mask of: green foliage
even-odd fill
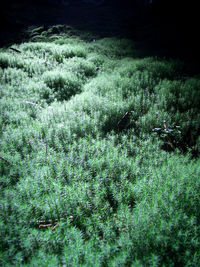
[[[110,58],[120,58],[129,56],[133,56],[135,54],[133,42],[125,39],[108,38],[104,38],[102,39],[98,39],[100,40],[93,39],[93,43],[89,45],[89,51],[99,53],[106,56]]]
[[[0,54],[0,66],[3,70],[4,69],[8,67],[13,67],[22,68],[23,66],[23,62],[19,56],[17,55],[12,55],[12,54],[8,52],[6,53],[4,52]]]
[[[136,70],[144,71],[144,70],[148,71],[149,75],[150,73],[154,79],[164,79],[173,80],[179,78],[181,78],[181,75],[183,75],[186,68],[186,66],[184,66],[183,62],[176,60],[178,61],[170,60],[162,60],[150,58],[146,58],[146,59],[139,62],[136,67],[138,69]]]
[[[39,53],[44,52],[44,51],[54,58],[53,59],[60,61],[62,57],[63,58],[70,58],[75,56],[80,57],[86,57],[87,53],[87,51],[84,46],[83,46],[80,44],[66,44],[60,45],[52,43],[38,42],[33,42],[31,43],[26,43],[22,45],[23,52],[24,51],[28,51],[26,50],[33,52],[36,56],[38,52]]]
[[[193,76],[183,63],[179,61],[150,58],[138,59],[134,44],[130,41],[111,38],[97,39],[85,42],[78,37],[69,37],[76,34],[74,29],[61,25],[47,29],[43,27],[30,29],[31,41],[13,47],[22,52],[17,53],[10,49],[2,49],[0,56],[0,179],[0,266],[198,266],[200,259],[199,244],[200,240],[199,217],[200,180],[199,155],[200,148],[199,127],[200,80],[198,76]]]
[[[51,89],[52,89],[55,94],[55,96],[58,101],[67,100],[73,95],[80,92],[81,88],[80,85],[80,81],[77,76],[77,75],[59,70],[55,70],[53,71],[45,72],[43,76],[44,81],[47,86]]]

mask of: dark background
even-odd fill
[[[23,33],[28,26],[35,25],[39,26],[44,25],[47,27],[57,24],[66,24],[71,25],[81,30],[90,31],[99,34],[100,37],[115,36],[121,38],[130,38],[139,43],[146,49],[149,49],[149,53],[156,51],[164,56],[188,58],[195,60],[199,59],[199,44],[198,37],[199,33],[198,24],[198,10],[196,1],[191,1],[153,0],[106,0],[102,1],[94,0],[92,4],[82,0],[71,0],[66,1],[62,0],[16,0],[18,1],[8,0],[1,4],[0,13],[1,22],[0,27],[0,46],[8,45],[12,42],[18,42],[22,41],[24,37]]]

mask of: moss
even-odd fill
[[[199,191],[200,185],[199,150],[199,76],[193,77],[182,62],[151,57],[138,59],[134,43],[129,40],[119,40],[115,38],[97,39],[93,42],[83,41],[81,36],[69,37],[76,32],[67,26],[59,25],[48,29],[41,28],[32,30],[32,41],[14,46],[22,52],[17,54],[8,49],[1,50],[0,59],[0,136],[1,140],[0,165],[1,204],[0,237],[1,265],[18,266],[62,266],[199,266]]]

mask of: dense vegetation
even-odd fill
[[[155,58],[139,58],[139,52],[130,40],[109,38],[84,40],[76,36],[67,27],[57,26],[45,31],[32,28],[30,41],[2,49],[0,55],[0,114],[0,182],[1,186],[0,197],[0,266],[7,266],[198,266],[200,261],[199,243],[200,239],[200,162],[199,158],[200,134],[200,77],[194,74],[189,66],[180,61]]]

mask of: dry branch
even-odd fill
[[[41,224],[40,223],[39,228],[48,228],[52,226],[52,224]]]
[[[50,228],[53,232],[55,229],[58,225],[58,223],[53,223],[55,224],[48,223],[50,224],[40,224],[39,226],[40,230],[42,228]]]
[[[58,225],[59,224],[55,224],[51,229],[53,232],[55,229]]]
[[[19,53],[23,53],[21,51],[15,48],[10,47],[11,50],[16,52]]]
[[[128,110],[118,122],[117,125],[118,127],[122,127],[125,126],[125,125],[127,122],[129,118],[130,113]]]
[[[35,106],[41,109],[43,109],[41,106],[33,102],[27,101],[23,101],[23,103],[30,104]]]

